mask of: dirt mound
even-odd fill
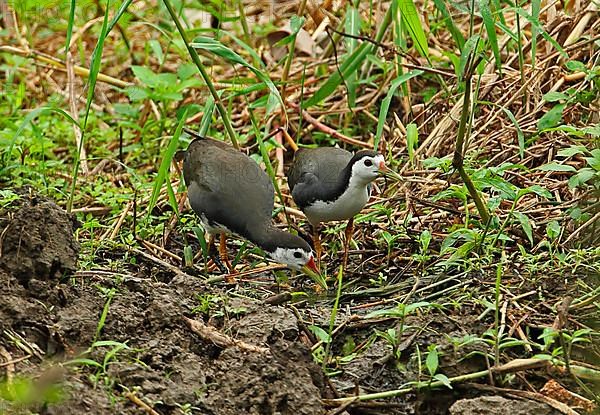
[[[21,283],[26,285],[32,278],[43,279],[57,279],[75,272],[77,268],[77,259],[80,247],[73,235],[74,231],[78,225],[74,216],[67,213],[53,202],[35,197],[28,197],[24,196],[20,198],[21,208],[3,220],[2,233],[3,237],[0,241],[0,267],[17,278]]]
[[[320,368],[313,363],[310,351],[298,338],[298,322],[292,313],[281,307],[260,305],[249,300],[229,302],[226,294],[205,285],[201,280],[176,277],[157,279],[157,269],[142,258],[128,269],[77,272],[74,282],[59,278],[76,269],[75,262],[79,246],[73,238],[74,220],[52,202],[41,200],[34,203],[27,199],[14,213],[3,218],[3,223],[11,228],[5,234],[0,272],[0,352],[0,362],[23,359],[11,366],[10,374],[13,384],[19,376],[31,379],[33,384],[55,372],[61,391],[57,404],[46,405],[36,400],[25,405],[28,410],[42,410],[49,414],[139,414],[141,408],[125,397],[131,391],[161,414],[190,413],[224,415],[243,414],[324,414],[320,399],[323,382]],[[184,322],[184,317],[200,320],[209,315],[197,311],[200,297],[209,295],[223,299],[218,310],[212,310],[211,324],[227,335],[268,349],[267,353],[246,352],[236,347],[219,347],[191,332]],[[23,409],[18,397],[0,393],[0,412],[17,413]],[[0,368],[0,386],[8,384],[4,369]],[[111,253],[123,256],[124,251]]]

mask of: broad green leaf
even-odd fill
[[[162,65],[164,62],[165,56],[159,41],[156,39],[149,39],[148,44],[152,50],[157,59],[159,64]]]
[[[587,68],[584,63],[574,60],[569,60],[565,64],[567,68],[568,69],[574,72],[584,72],[588,69]]]
[[[144,85],[150,87],[154,87],[158,84],[157,75],[153,71],[148,68],[144,66],[139,66],[135,65],[131,67],[134,74],[140,81]]]
[[[554,127],[561,123],[562,119],[562,115],[563,111],[567,104],[558,104],[551,109],[547,112],[538,120],[537,127],[540,132],[546,129]]]
[[[434,374],[433,379],[440,381],[443,384],[450,389],[452,389],[452,386],[450,380],[446,375],[439,373],[435,375]]]
[[[553,220],[547,224],[546,229],[546,233],[550,239],[554,240],[555,239],[560,235],[561,229],[559,222],[555,220]]]
[[[308,327],[311,332],[322,342],[324,343],[328,343],[332,340],[331,339],[330,335],[324,330],[322,328],[315,325],[309,325]]]
[[[570,165],[566,165],[554,162],[553,162],[541,166],[536,169],[543,171],[566,172],[576,172],[577,170],[576,168]]]
[[[394,94],[399,86],[404,83],[413,78],[422,74],[424,72],[421,70],[412,70],[400,76],[393,80],[389,88],[388,92],[382,102],[378,119],[378,123],[377,127],[376,134],[374,141],[374,148],[377,148],[383,131],[383,127],[387,118],[389,107]]]
[[[595,171],[590,168],[583,168],[578,171],[578,173],[572,176],[568,181],[568,185],[571,190],[579,186],[586,184],[590,180],[598,175]]]
[[[437,349],[436,347],[433,347],[428,353],[425,364],[427,368],[430,375],[432,376],[436,373],[439,363],[439,359]]]
[[[517,219],[519,222],[529,241],[531,246],[533,246],[534,242],[533,241],[532,226],[530,221],[528,217],[524,214],[520,212],[515,211],[513,214]]]
[[[566,100],[570,98],[567,94],[560,92],[556,91],[552,91],[543,95],[543,97],[544,101],[549,102],[554,102],[562,100]]]
[[[558,151],[557,156],[564,157],[571,157],[575,155],[581,154],[585,154],[587,151],[586,147],[582,145],[574,145],[576,146],[571,146],[567,148],[564,148]]]

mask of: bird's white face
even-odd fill
[[[300,271],[303,267],[307,266],[311,269],[314,264],[314,259],[311,251],[307,251],[301,248],[286,248],[278,247],[275,251],[269,254],[270,258],[276,262],[286,265],[292,269]]]
[[[387,170],[384,157],[380,154],[373,156],[366,156],[355,162],[352,168],[352,176],[355,176],[365,182],[369,182],[375,179],[381,174]]]

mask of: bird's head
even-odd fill
[[[352,164],[352,176],[358,178],[362,182],[368,183],[372,181],[380,175],[388,171],[383,155],[369,150],[363,150],[356,153],[353,157],[350,163]]]
[[[292,269],[303,272],[308,275],[320,285],[326,289],[326,284],[315,262],[312,250],[309,244],[299,236],[283,232],[278,235],[275,247],[266,250],[269,257],[274,261],[285,265]]]

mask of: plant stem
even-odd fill
[[[483,222],[486,223],[490,220],[490,215],[488,210],[473,182],[464,167],[464,159],[463,152],[468,120],[470,119],[471,87],[471,82],[472,72],[477,65],[471,59],[471,68],[465,73],[465,92],[463,98],[463,107],[457,135],[456,145],[452,163],[453,167],[457,170],[475,203]]]
[[[193,61],[199,70],[201,75],[214,99],[215,103],[223,121],[223,123],[231,141],[232,145],[235,149],[239,150],[239,146],[237,138],[230,121],[229,116],[218,95],[218,94],[195,49],[191,47],[188,40],[183,27],[169,0],[163,0],[163,2],[167,8],[182,38]]]

